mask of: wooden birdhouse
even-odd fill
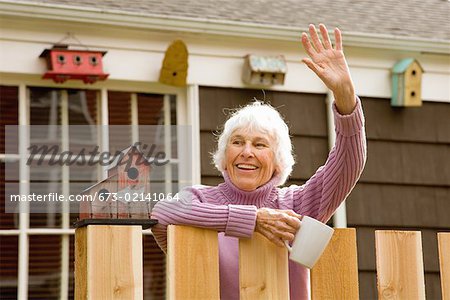
[[[150,171],[150,163],[136,146],[132,146],[125,149],[118,155],[113,163],[113,167],[108,170],[108,178],[90,187],[81,193],[85,195],[94,195],[93,201],[86,203],[82,203],[80,209],[80,219],[92,218],[107,219],[148,219],[153,204],[150,198],[150,185],[149,181]]]
[[[186,46],[184,42],[180,40],[176,40],[169,46],[167,50],[164,58],[162,67],[160,73],[159,82],[169,85],[178,86],[186,86],[187,75],[188,67],[188,51]]]
[[[280,85],[284,84],[285,76],[287,72],[287,67],[284,56],[281,55],[277,56],[268,56],[246,55],[245,60],[243,71],[243,82],[250,85],[264,85],[262,86]]]
[[[81,80],[85,83],[93,83],[99,80],[104,80],[110,75],[103,73],[102,57],[107,53],[105,51],[74,50],[68,49],[68,45],[55,45],[50,49],[46,49],[41,53],[40,57],[46,59],[48,71],[43,75],[42,79],[51,79],[57,83],[62,83],[67,80],[74,79]]]
[[[408,58],[399,61],[394,66],[392,70],[392,91],[391,106],[400,107],[422,106],[421,89],[421,85],[423,70],[418,61],[412,58]]]

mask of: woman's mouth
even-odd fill
[[[236,167],[241,170],[256,170],[258,167],[254,165],[248,164],[237,164]]]

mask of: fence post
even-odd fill
[[[450,300],[450,231],[445,233],[438,233],[438,247],[439,251],[440,271],[441,280],[442,298],[444,300]]]
[[[379,299],[406,299],[410,300],[421,299],[425,299],[425,294],[424,273],[421,234],[421,231],[398,231],[379,230],[375,231],[378,295]]]
[[[75,299],[79,300],[92,299],[143,299],[143,275],[142,252],[142,226],[118,225],[89,225],[83,227],[77,228],[75,232]]]
[[[240,299],[289,299],[289,286],[288,259],[287,250],[277,246],[258,233],[255,233],[251,239],[239,239],[239,268],[240,290]]]
[[[167,299],[220,299],[219,278],[219,264],[218,241],[217,231],[185,226],[168,225],[167,258]]]
[[[357,260],[356,231],[354,228],[340,228],[335,230],[332,239],[317,263],[311,270],[311,296],[313,300],[328,299],[349,299],[347,300],[359,299],[358,269]]]

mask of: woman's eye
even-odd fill
[[[262,143],[257,143],[256,146],[258,148],[263,148],[267,147],[266,144]]]
[[[231,143],[234,145],[240,145],[241,143],[241,141],[239,140],[235,140]]]

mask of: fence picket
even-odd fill
[[[450,231],[445,233],[438,233],[438,247],[439,251],[440,273],[441,278],[442,300],[450,300]]]
[[[251,239],[241,239],[239,242],[239,268],[240,290],[240,299],[289,299],[289,288],[288,259],[287,250],[277,246],[258,233],[255,233]]]
[[[167,277],[167,287],[168,299],[220,299],[219,276],[218,236],[216,231],[186,226],[178,226],[170,225],[168,228],[168,234]]]
[[[410,300],[421,299],[425,299],[425,294],[424,273],[421,234],[421,231],[402,231],[376,230],[375,234],[377,273],[377,279],[378,295],[379,299],[406,299]]]
[[[347,300],[359,299],[357,254],[356,239],[356,230],[352,228],[336,229],[330,242],[319,260],[311,271],[311,297],[314,300],[329,299],[349,299]]]

